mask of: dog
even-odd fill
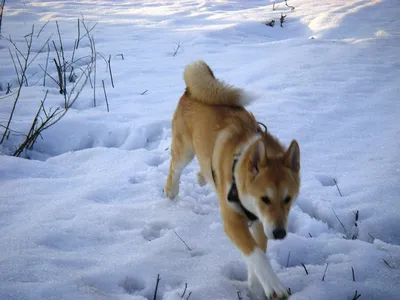
[[[225,232],[232,242],[242,253],[248,269],[248,283],[249,291],[253,299],[286,299],[289,295],[271,266],[266,254],[268,238],[279,240],[285,238],[287,230],[287,219],[292,204],[298,196],[300,185],[300,149],[297,141],[293,139],[287,149],[273,136],[258,123],[253,114],[244,108],[254,99],[242,89],[227,84],[216,78],[210,67],[203,61],[197,61],[186,66],[184,73],[186,88],[173,115],[172,126],[171,159],[168,177],[164,189],[165,195],[172,200],[178,195],[180,176],[186,165],[196,156],[201,167],[196,177],[200,186],[209,183],[214,187],[219,199],[219,204]]]

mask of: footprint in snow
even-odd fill
[[[245,264],[240,262],[230,262],[224,266],[221,271],[224,276],[230,280],[243,282],[247,280],[247,270]]]
[[[148,150],[153,150],[158,148],[162,139],[163,133],[163,127],[158,124],[153,124],[156,126],[149,127],[150,129],[146,140],[146,144],[144,148]]]
[[[146,180],[146,175],[144,174],[136,174],[132,176],[129,179],[129,183],[134,184],[138,184]]]
[[[321,185],[325,187],[330,186],[335,186],[335,178],[331,177],[333,176],[325,175],[317,175],[316,178],[321,184]]]
[[[151,241],[159,238],[163,236],[166,232],[172,228],[169,224],[168,222],[162,221],[154,221],[156,222],[152,222],[145,225],[142,231],[143,236],[146,240]]]
[[[169,120],[167,121],[150,124],[147,126],[144,132],[146,138],[146,142],[144,148],[150,151],[153,150],[158,149],[163,141],[166,140],[168,134],[167,133],[169,129],[170,125],[170,121]]]
[[[147,162],[148,165],[153,167],[157,167],[163,163],[169,158],[165,157],[162,157],[159,155],[155,155],[157,156],[154,156],[148,159]]]
[[[129,276],[128,276],[121,282],[120,282],[119,286],[122,287],[127,294],[134,294],[137,292],[139,292],[145,289],[146,286],[144,281],[142,279]]]

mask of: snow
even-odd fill
[[[248,107],[285,145],[295,138],[300,143],[302,181],[301,192],[290,214],[288,236],[282,241],[269,241],[267,254],[280,279],[292,292],[290,299],[352,299],[356,290],[361,299],[398,299],[400,295],[400,186],[400,104],[398,100],[400,89],[400,28],[395,0],[310,1],[288,0],[296,8],[293,12],[280,0],[276,12],[269,1],[128,1],[56,1],[6,1],[2,24],[2,34],[13,39],[24,50],[24,37],[35,23],[35,33],[48,21],[32,50],[36,54],[50,35],[57,42],[55,20],[60,24],[66,57],[70,58],[77,33],[77,19],[83,16],[90,27],[99,22],[93,30],[97,51],[107,58],[110,54],[115,87],[111,87],[108,68],[98,55],[96,89],[97,107],[93,107],[93,89],[88,85],[72,108],[60,122],[46,130],[33,148],[18,158],[10,156],[23,138],[14,132],[0,147],[0,299],[121,299],[152,300],[158,273],[161,277],[157,299],[179,300],[187,284],[186,298],[191,291],[190,299],[238,299],[237,291],[247,300],[247,270],[241,255],[224,234],[215,193],[210,186],[201,187],[196,183],[197,162],[193,161],[182,174],[180,193],[176,201],[167,200],[162,193],[169,166],[171,134],[170,122],[178,100],[184,89],[183,68],[194,60],[205,59],[217,77],[260,97]],[[27,132],[45,91],[49,90],[47,107],[59,107],[64,101],[55,84],[48,77],[43,88],[43,70],[48,50],[39,54],[28,70],[29,86],[23,88],[11,127],[15,131]],[[1,38],[0,45],[0,123],[4,127],[10,113],[18,84],[6,40]],[[83,41],[75,57],[85,56],[89,52],[88,41]],[[110,109],[107,113],[101,80],[105,81]],[[12,84],[12,95],[4,95],[7,82]],[[282,12],[287,15],[281,29],[278,18]],[[273,18],[277,21],[273,28],[262,24]]]

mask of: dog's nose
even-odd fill
[[[275,239],[281,239],[285,238],[286,234],[286,230],[283,228],[278,228],[274,230],[273,231],[273,235]]]

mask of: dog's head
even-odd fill
[[[292,141],[288,149],[282,155],[274,156],[269,156],[264,139],[259,139],[246,148],[240,159],[240,163],[235,174],[238,178],[237,182],[239,195],[242,203],[244,207],[257,216],[263,225],[265,233],[269,239],[282,239],[286,236],[288,215],[292,204],[297,197],[299,192],[300,182],[300,151],[299,146],[296,140]]]

